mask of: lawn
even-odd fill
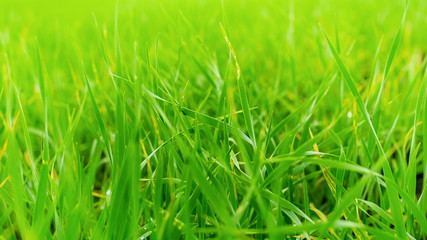
[[[64,1],[42,0],[0,0],[0,239],[360,239],[427,239],[427,233],[427,95],[427,1],[423,0],[324,0],[178,0],[110,0]]]

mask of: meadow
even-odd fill
[[[264,0],[163,0],[155,1],[120,0],[58,1],[0,0],[0,239],[351,239],[427,239],[427,129],[425,125],[427,118],[427,0],[343,0]]]

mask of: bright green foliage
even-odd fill
[[[98,0],[54,1],[0,0],[0,240],[5,239],[427,239],[427,128],[424,124],[427,120],[427,0],[340,1],[336,0],[267,1],[221,0],[174,1]]]

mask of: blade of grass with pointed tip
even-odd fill
[[[382,156],[381,157],[385,159],[383,166],[384,173],[387,178],[386,184],[394,179],[392,172],[385,153],[382,147],[379,139],[376,133],[376,131],[372,123],[368,112],[365,106],[354,82],[351,76],[343,62],[324,31],[322,31],[334,58],[344,78],[347,85],[356,101],[358,107],[366,121],[368,122],[372,133],[375,137],[375,139],[377,146],[380,150]],[[392,212],[394,222],[397,231],[398,237],[402,238],[406,238],[406,233],[402,211],[401,203],[396,190],[390,188],[387,192]]]
[[[254,127],[252,123],[252,118],[249,107],[248,98],[246,90],[245,84],[241,75],[241,70],[239,64],[237,60],[237,56],[226,32],[224,28],[220,22],[220,24],[221,30],[223,35],[230,50],[234,59],[236,67],[236,71],[239,92],[245,121],[246,126],[253,144],[253,147],[256,148],[256,141],[255,136]]]
[[[101,131],[103,139],[107,152],[110,162],[111,163],[113,163],[113,159],[110,142],[109,141],[109,137],[103,121],[97,104],[90,85],[88,78],[86,73],[84,71],[84,76],[87,88],[88,88],[89,94],[91,101],[93,111],[99,127]]]
[[[387,81],[387,77],[392,63],[395,56],[398,45],[400,41],[401,37],[403,31],[407,8],[406,8],[401,21],[398,31],[395,36],[393,42],[392,47],[388,56],[382,79],[381,84],[378,90],[374,107],[374,112],[372,118],[373,125],[376,131],[378,131],[381,111],[381,103],[382,93],[385,85]],[[375,146],[375,138],[374,134],[371,133],[370,138],[368,144],[368,148],[372,154],[373,151]]]

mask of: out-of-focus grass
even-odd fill
[[[406,1],[315,1],[130,1],[16,1],[0,1],[0,239],[204,239],[285,239],[424,239],[427,235],[427,153],[424,149],[427,133],[424,123],[427,119],[426,102],[427,2],[420,0]]]

